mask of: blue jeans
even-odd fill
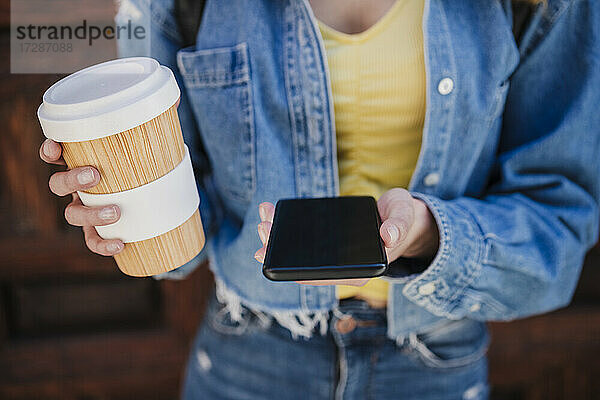
[[[275,322],[244,309],[242,322],[232,322],[222,306],[213,298],[195,341],[188,361],[182,399],[277,399],[410,399],[471,400],[488,398],[487,365],[485,354],[489,340],[486,325],[472,320],[448,321],[428,332],[411,335],[399,344],[387,338],[385,309],[373,309],[363,301],[351,299],[341,301],[339,309],[329,317],[327,334],[323,337],[317,332],[309,339],[293,339],[289,331]]]

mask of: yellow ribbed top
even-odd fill
[[[394,187],[407,187],[416,164],[420,149],[426,104],[425,67],[424,63],[422,29],[423,0],[397,0],[384,16],[366,31],[356,34],[341,33],[319,21],[319,26],[324,40],[331,80],[335,115],[339,174],[341,195],[371,195],[377,199],[386,191]],[[338,298],[357,296],[381,302],[387,300],[388,283],[378,278],[370,280],[364,287],[337,286]]]

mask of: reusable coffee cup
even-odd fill
[[[69,168],[91,165],[99,170],[101,177],[99,184],[90,189],[77,192],[83,204],[89,206],[116,204],[120,207],[122,217],[115,223],[95,228],[103,239],[121,239],[125,244],[123,251],[113,257],[121,271],[130,276],[149,276],[173,270],[194,258],[204,246],[205,238],[198,208],[199,198],[189,153],[183,139],[176,106],[180,92],[172,71],[151,58],[135,57],[114,60],[95,65],[76,72],[58,81],[45,92],[37,114],[45,136],[62,144],[64,158]]]

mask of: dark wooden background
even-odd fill
[[[38,157],[38,146],[43,139],[35,114],[43,92],[60,75],[21,75],[9,74],[9,1],[0,0],[0,120],[2,124],[0,135],[0,399],[176,399],[190,342],[202,316],[206,296],[212,287],[212,277],[204,265],[185,281],[177,282],[129,278],[119,273],[112,259],[91,254],[84,246],[80,229],[68,226],[61,217],[69,198],[57,198],[48,191],[47,177],[58,168],[43,164]],[[490,365],[494,399],[600,399],[600,269],[600,247],[589,253],[574,301],[568,308],[542,316],[509,323],[493,323]],[[105,1],[106,6],[93,11],[108,20],[112,17],[112,2]]]

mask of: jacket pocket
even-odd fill
[[[435,368],[455,368],[464,367],[474,363],[483,357],[487,351],[489,344],[489,335],[484,323],[468,319],[452,320],[427,332],[408,335],[408,348],[426,367]]]
[[[178,65],[190,103],[196,118],[205,148],[211,163],[216,187],[220,194],[239,202],[248,202],[254,193],[256,181],[255,127],[252,97],[251,75],[247,43],[241,43],[234,46],[206,49],[186,48],[178,51],[177,56]]]

